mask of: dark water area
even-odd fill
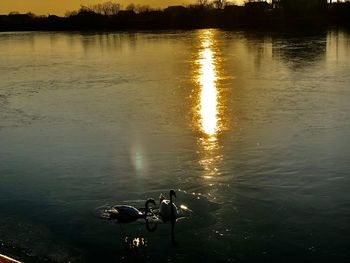
[[[350,34],[344,31],[331,30],[314,33],[264,33],[205,29],[189,31],[94,33],[32,32],[0,33],[0,252],[28,262],[297,262],[348,262],[350,238],[350,103]],[[157,199],[160,193],[168,194],[169,189],[176,189],[176,204],[186,206],[193,211],[184,219],[178,221],[175,228],[176,247],[171,245],[170,224],[159,224],[156,232],[148,232],[143,221],[124,225],[101,219],[98,214],[102,207],[115,204],[127,204],[142,208],[147,197]]]

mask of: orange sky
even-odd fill
[[[32,12],[36,14],[41,15],[53,14],[64,15],[67,10],[77,10],[81,5],[89,5],[109,1],[107,0],[0,0],[0,14],[7,14],[12,11],[17,11],[21,13]],[[125,7],[130,3],[139,4],[144,4],[148,5],[152,7],[165,7],[170,5],[174,5],[195,3],[197,0],[115,0]],[[231,2],[240,3],[245,0],[236,0]]]

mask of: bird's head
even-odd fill
[[[147,200],[145,204],[145,216],[147,216],[147,215],[150,211],[149,204],[157,205],[156,204],[156,203],[154,199],[151,198],[147,199]]]
[[[163,203],[161,202],[166,199],[164,195],[161,193],[159,197],[159,203]]]
[[[151,198],[147,199],[147,200],[145,204],[146,209],[148,209],[149,204],[157,205],[156,204],[156,203],[154,199]]]

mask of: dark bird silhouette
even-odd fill
[[[176,219],[178,215],[178,210],[176,206],[173,202],[173,195],[176,199],[176,194],[174,190],[170,190],[169,196],[170,194],[170,200],[165,199],[165,197],[161,194],[160,196],[160,200],[159,215],[164,222],[170,221],[172,220],[176,220]]]
[[[149,203],[155,205],[155,201],[152,199],[148,199],[145,204],[145,212],[142,212],[136,208],[132,206],[124,205],[116,205],[106,211],[109,215],[110,220],[111,219],[115,219],[120,223],[128,223],[133,222],[139,219],[146,219],[149,211],[150,211],[149,207]]]

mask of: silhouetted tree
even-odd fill
[[[65,17],[76,16],[78,13],[78,11],[74,10],[76,11],[66,11],[65,13]]]
[[[197,0],[197,5],[202,6],[206,6],[208,4],[208,0]]]
[[[115,2],[108,1],[103,3],[93,5],[89,7],[91,10],[98,14],[107,15],[116,15],[119,11],[121,6],[119,3]]]
[[[210,0],[197,0],[197,2],[196,6],[197,6],[201,8],[207,8],[211,6],[213,4],[208,1]]]
[[[126,8],[127,11],[135,11],[135,7],[136,9],[135,4],[131,3],[130,3]]]
[[[153,10],[152,9],[149,5],[136,5],[134,11],[137,13],[147,13]]]
[[[213,3],[214,8],[219,9],[224,9],[227,3],[227,1],[225,0],[214,0]]]
[[[81,14],[95,13],[91,8],[87,6],[81,5],[80,9],[78,11],[78,15]]]
[[[319,13],[327,10],[327,0],[280,0],[280,4],[287,14],[292,15],[300,15],[310,13]]]

